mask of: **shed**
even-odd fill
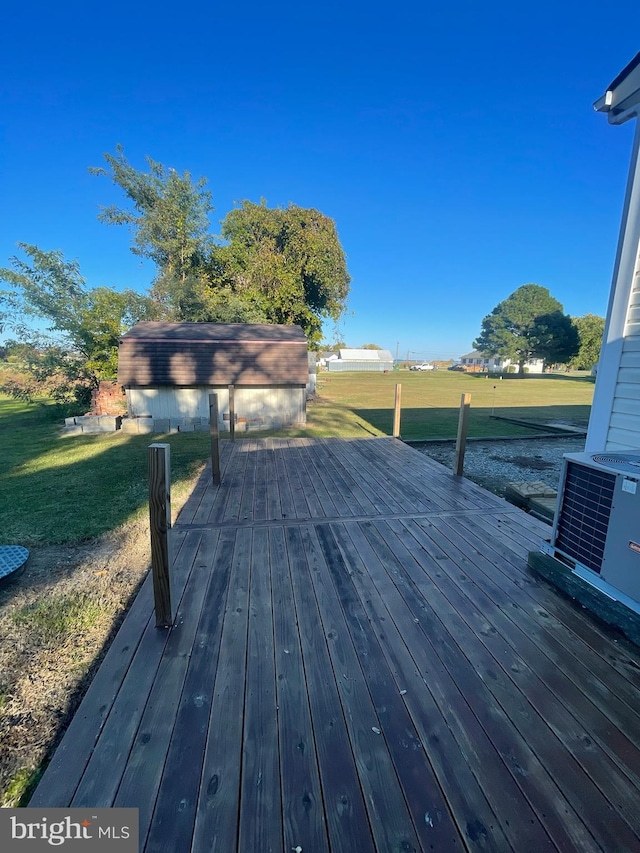
[[[343,348],[339,350],[338,359],[328,359],[326,363],[327,369],[331,371],[363,371],[384,372],[393,370],[393,357],[389,351],[385,350]]]
[[[586,451],[617,450],[640,450],[640,259],[639,255],[640,235],[640,122],[636,121],[635,134],[609,301],[602,347],[598,366],[594,397],[586,443]],[[604,95],[593,105],[597,111],[606,112],[610,124],[619,125],[640,116],[640,52],[635,57],[608,86]]]
[[[190,427],[208,420],[208,394],[213,391],[218,393],[221,428],[229,428],[229,385],[235,387],[234,404],[239,429],[256,429],[304,424],[306,420],[306,387],[309,380],[309,367],[306,336],[298,325],[141,322],[121,337],[119,349],[119,382],[125,389],[129,416],[171,420],[171,425]]]

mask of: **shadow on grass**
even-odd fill
[[[591,406],[585,405],[555,405],[528,407],[471,407],[469,418],[468,435],[475,438],[489,438],[501,436],[523,437],[538,434],[540,430],[495,419],[491,415],[519,420],[527,420],[543,427],[546,422],[565,422],[586,430]],[[426,407],[422,408],[403,408],[401,412],[401,423],[400,432],[403,439],[412,440],[436,438],[449,439],[456,437],[459,417],[459,408]],[[356,413],[376,430],[391,436],[393,427],[393,408],[374,408],[370,409],[354,409]]]
[[[591,385],[595,385],[595,377],[583,374],[579,375],[559,372],[557,373],[533,374],[526,374],[522,376],[517,374],[501,373],[468,373],[462,374],[468,378],[472,378],[478,380],[507,380],[511,382],[533,381],[537,380],[542,381],[546,381],[559,380]]]
[[[205,433],[182,433],[166,436],[136,436],[118,432],[102,435],[62,436],[60,422],[36,417],[29,411],[24,418],[19,413],[0,419],[0,442],[5,450],[0,461],[0,528],[3,542],[27,545],[73,543],[95,538],[121,525],[146,506],[148,501],[147,446],[154,441],[169,442],[171,449],[172,484],[174,488],[193,476],[209,457],[209,436]]]

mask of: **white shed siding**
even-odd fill
[[[129,413],[135,417],[150,417],[159,419],[208,418],[209,412],[208,396],[212,391],[218,394],[219,421],[221,429],[229,429],[229,399],[228,388],[193,387],[189,388],[160,387],[156,388],[132,388],[126,390]],[[236,414],[239,424],[238,428],[258,429],[306,423],[305,388],[236,388],[234,401]]]

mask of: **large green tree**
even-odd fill
[[[134,322],[154,317],[154,306],[150,299],[131,290],[117,291],[104,287],[88,289],[76,261],[66,261],[61,252],[42,250],[34,245],[18,243],[23,255],[11,257],[11,267],[0,269],[0,278],[9,288],[0,292],[0,300],[5,326],[11,329],[18,339],[28,345],[26,351],[30,356],[25,362],[33,374],[42,379],[55,374],[68,376],[70,387],[95,386],[103,379],[114,380],[117,374],[117,355],[119,338]]]
[[[350,282],[345,257],[334,222],[319,211],[290,204],[287,208],[270,208],[264,203],[243,202],[224,218],[220,237],[209,234],[208,214],[212,210],[211,197],[204,178],[194,183],[188,171],[181,175],[148,158],[148,172],[137,170],[128,162],[120,146],[115,155],[104,154],[108,166],[89,170],[110,176],[131,203],[127,210],[114,206],[102,209],[99,218],[106,223],[129,226],[133,233],[132,251],[154,261],[157,271],[151,293],[164,319],[194,321],[296,323],[302,326],[313,346],[320,341],[322,324],[325,319],[337,320],[345,307]]]
[[[598,362],[605,328],[605,318],[590,313],[580,317],[572,318],[577,331],[579,340],[579,348],[577,354],[572,358],[570,363],[572,368],[582,370],[589,370]]]
[[[233,290],[261,310],[269,323],[300,324],[314,346],[321,340],[322,319],[338,320],[344,309],[349,290],[350,278],[334,221],[315,209],[307,209],[291,204],[285,208],[269,208],[263,200],[260,204],[245,201],[227,214],[222,223],[222,237],[225,242],[215,253],[223,281]]]
[[[92,174],[109,176],[131,202],[132,207],[124,209],[114,205],[100,208],[99,219],[107,224],[129,226],[133,234],[131,250],[134,254],[148,258],[156,265],[157,271],[152,290],[152,296],[163,308],[164,315],[171,319],[192,319],[184,314],[202,314],[207,289],[202,266],[208,260],[214,241],[209,232],[209,214],[213,209],[211,193],[206,189],[207,180],[203,177],[194,182],[188,170],[181,174],[147,157],[148,172],[137,170],[128,161],[121,146],[117,146],[115,155],[104,153],[107,167],[93,167],[89,170]]]
[[[473,343],[475,348],[490,355],[497,355],[517,361],[522,373],[526,360],[538,357],[548,362],[568,362],[578,350],[578,333],[570,317],[564,313],[562,304],[549,294],[548,289],[536,284],[525,284],[500,303],[483,319],[481,335]]]

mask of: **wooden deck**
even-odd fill
[[[150,583],[144,585],[29,805],[37,806],[139,807],[142,851],[249,853],[408,851],[640,851],[640,654],[526,570],[526,551],[536,548],[549,528],[395,440],[246,440],[223,443],[223,485],[215,490],[204,474],[174,527],[174,600],[179,603],[176,625],[170,632],[154,629]]]

